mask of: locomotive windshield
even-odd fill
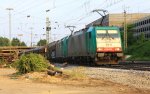
[[[97,38],[118,38],[119,36],[117,30],[97,30]]]

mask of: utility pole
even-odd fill
[[[22,34],[18,34],[18,35],[20,38],[20,42],[19,46],[21,46],[21,37],[24,35]]]
[[[49,18],[48,16],[46,19],[46,35],[47,45],[49,43],[51,38],[50,39],[51,33],[50,32],[51,30]]]
[[[11,10],[13,10],[13,8],[7,8],[5,9],[9,11],[9,35],[10,45],[11,47]]]
[[[50,17],[47,17],[46,18],[46,42],[47,44],[50,43],[51,39],[50,41],[51,37],[50,39],[51,35],[51,31],[50,33],[51,29],[50,24],[51,24],[49,18]],[[52,10],[48,9],[46,11],[46,15],[48,16],[48,14],[47,13],[51,11]]]
[[[127,48],[127,27],[126,18],[127,14],[126,16],[126,10],[124,10],[124,50],[128,49]]]
[[[34,27],[30,27],[31,33],[31,44],[30,44],[32,48],[32,43],[33,37],[32,39],[33,35],[33,30],[32,32],[33,28]]]
[[[74,28],[77,28],[74,26],[66,26],[67,29],[68,27],[71,32],[71,36],[73,34]],[[71,30],[71,28],[72,28],[72,29]]]

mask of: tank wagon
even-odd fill
[[[102,64],[117,64],[117,62],[123,58],[123,54],[121,38],[119,28],[117,27],[112,27],[102,26],[104,27],[98,26],[93,26],[85,29],[83,29],[73,33],[72,35],[68,36],[65,37],[60,40],[57,41],[49,44],[47,50],[47,58],[51,61],[59,62],[78,63],[84,63],[89,65]]]

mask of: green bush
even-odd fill
[[[139,44],[133,45],[128,48],[128,54],[133,55],[127,60],[140,60],[138,61],[142,60],[149,61],[150,59],[150,41],[146,41],[144,42]]]
[[[47,70],[48,65],[49,63],[48,62],[42,55],[36,54],[30,53],[32,54],[22,55],[19,60],[18,60],[13,64],[15,65],[17,70],[21,73],[23,74],[35,71],[42,71]]]

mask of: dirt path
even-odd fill
[[[147,91],[136,89],[131,87],[125,86],[119,84],[111,83],[110,85],[110,82],[106,83],[102,83],[97,86],[93,87],[81,86],[61,85],[46,84],[42,83],[36,83],[32,82],[29,80],[25,80],[11,79],[8,75],[13,73],[16,71],[12,69],[0,69],[0,94],[149,94],[149,92]]]

